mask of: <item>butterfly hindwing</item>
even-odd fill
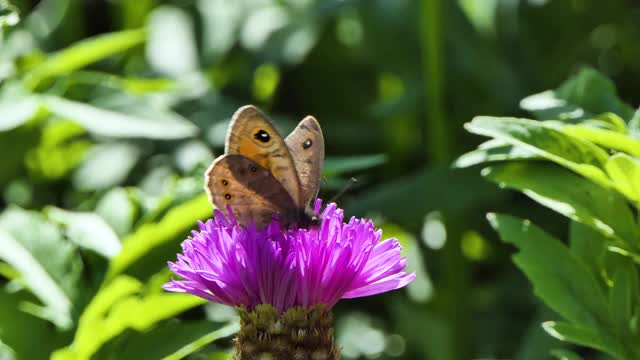
[[[280,213],[287,216],[296,212],[296,205],[289,194],[279,182],[264,168],[255,162],[241,155],[222,155],[212,163],[205,175],[205,188],[211,201],[217,208],[226,213],[227,206],[231,208],[233,215],[240,225],[246,226],[252,219],[258,228],[264,227],[272,220],[273,214]]]
[[[301,198],[305,206],[310,206],[317,196],[320,185],[321,173],[323,165],[324,153],[324,138],[318,121],[312,116],[306,116],[298,125],[287,137],[285,141],[294,162],[300,183],[301,194]]]

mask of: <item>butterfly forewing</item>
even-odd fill
[[[305,206],[310,206],[317,196],[320,185],[321,174],[324,156],[324,141],[322,132],[318,122],[313,116],[307,116],[298,125],[287,137],[285,141],[294,162],[300,183],[301,193],[301,198]]]
[[[229,129],[226,145],[226,154],[231,155],[241,155],[253,161],[265,169],[277,180],[290,196],[296,205],[303,207],[304,203],[301,197],[300,183],[294,162],[284,140],[266,117],[255,107],[248,105],[237,110],[232,119]]]
[[[214,161],[207,171],[205,178],[205,187],[212,203],[227,215],[227,206],[230,207],[238,223],[244,226],[250,223],[252,218],[258,228],[264,227],[271,221],[274,214],[280,213],[287,217],[291,214],[296,212],[297,207],[289,194],[279,182],[264,168],[255,162],[241,155],[223,155]]]

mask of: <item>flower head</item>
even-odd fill
[[[403,287],[414,279],[416,274],[403,272],[407,260],[400,255],[401,247],[396,239],[390,239],[380,242],[382,232],[375,229],[371,220],[351,218],[348,223],[343,223],[343,211],[332,202],[321,212],[319,225],[308,228],[282,229],[276,217],[266,229],[258,230],[252,225],[243,228],[236,223],[231,212],[229,220],[217,209],[214,218],[199,224],[200,229],[182,243],[182,252],[175,263],[169,263],[170,269],[184,280],[174,280],[164,285],[164,290],[190,293],[214,302],[234,306],[245,306],[251,309],[260,304],[270,304],[280,312],[295,306],[309,307],[318,304],[334,305],[342,298],[353,298],[377,294]],[[317,200],[316,209],[320,209],[321,201]]]

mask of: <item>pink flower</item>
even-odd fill
[[[343,223],[343,211],[331,202],[320,215],[320,225],[307,228],[282,229],[276,217],[266,229],[256,230],[254,226],[240,227],[231,216],[229,220],[218,210],[214,211],[215,216],[205,223],[199,222],[200,231],[193,231],[193,235],[182,243],[182,252],[175,263],[169,262],[169,268],[183,279],[166,283],[163,287],[166,291],[185,292],[219,303],[234,306],[242,305],[252,309],[259,304],[270,304],[280,312],[295,306],[307,307],[318,304],[334,305],[342,298],[353,298],[378,294],[403,287],[415,279],[415,273],[409,274],[405,273],[406,258],[401,256],[401,245],[393,238],[380,242],[382,231],[376,230],[371,220],[351,218],[348,223]],[[317,200],[316,209],[320,209],[321,201]]]

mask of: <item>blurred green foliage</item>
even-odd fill
[[[62,0],[1,0],[0,5],[0,359],[170,358],[227,359],[238,320],[229,309],[186,296],[163,293],[160,287],[170,276],[165,261],[174,259],[180,243],[197,222],[212,215],[202,188],[202,173],[211,160],[222,152],[227,123],[235,108],[251,102],[266,111],[284,133],[307,113],[318,117],[325,133],[327,156],[321,197],[328,200],[354,176],[359,182],[337,201],[349,214],[373,217],[389,237],[398,237],[418,279],[405,290],[338,303],[336,332],[345,359],[384,358],[454,360],[481,358],[545,359],[602,359],[609,355],[627,359],[637,355],[637,262],[639,254],[637,217],[640,117],[629,104],[639,104],[640,6],[630,1],[566,0],[176,0],[98,1]],[[510,258],[513,248],[501,242],[486,220],[486,212],[506,213],[532,221],[497,214],[491,219],[501,238],[520,249],[514,260],[533,284],[538,298]],[[472,151],[480,140],[462,128],[472,117],[485,114],[535,117],[543,121],[479,116],[465,126],[471,132],[493,138]],[[491,161],[484,177],[528,196],[499,189],[468,167]]]

